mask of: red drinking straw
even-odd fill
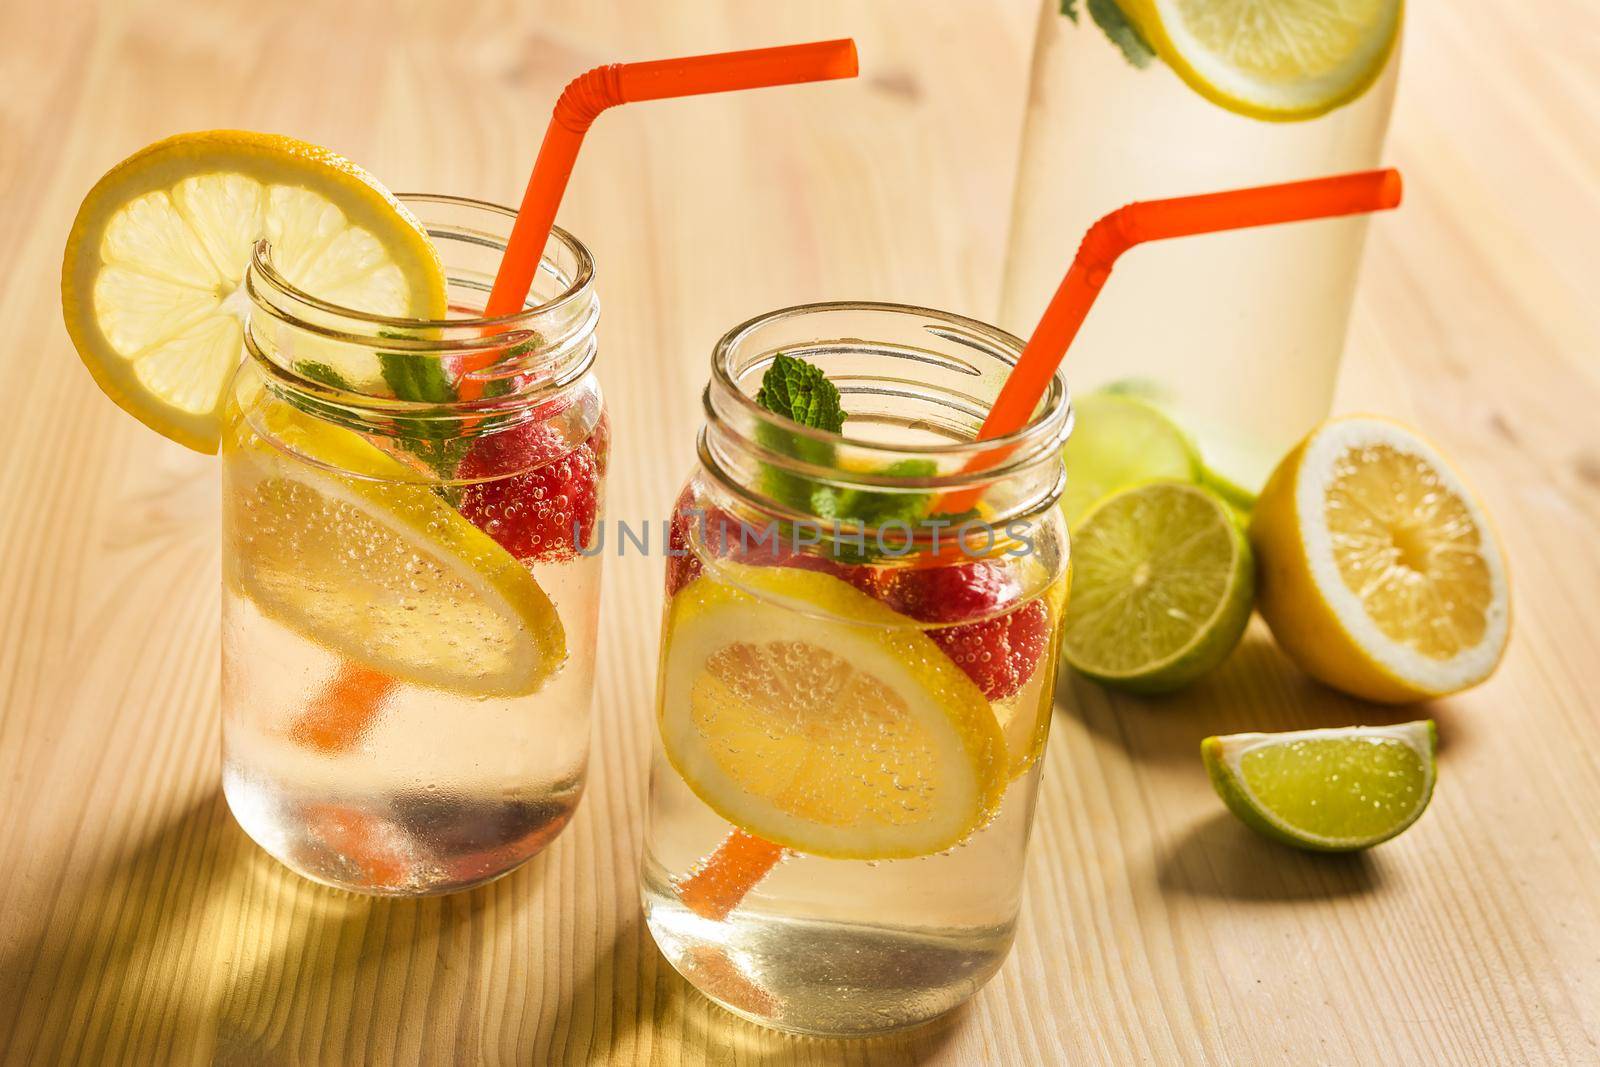
[[[605,65],[591,70],[572,80],[557,100],[484,312],[489,318],[512,314],[523,309],[585,134],[603,110],[625,103],[853,77],[859,72],[854,40],[844,39],[654,61]],[[465,377],[459,385],[463,398],[472,399],[481,394],[483,383]],[[494,352],[471,356],[462,369],[468,373],[493,362]]]
[[[1099,219],[1086,234],[1076,256],[980,428],[976,440],[989,440],[1015,432],[1026,426],[1120,255],[1138,244],[1155,240],[1392,209],[1400,203],[1403,185],[1398,170],[1384,169],[1296,182],[1169,199],[1131,203]],[[784,849],[736,828],[708,858],[676,884],[680,900],[697,914],[712,920],[724,919],[784,855]],[[931,510],[956,514],[970,508],[981,494],[981,488],[947,492]],[[1010,453],[1003,445],[971,460],[966,470],[983,469]]]

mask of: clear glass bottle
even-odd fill
[[[1278,459],[1329,413],[1367,226],[1362,216],[1187,238],[1140,249],[1122,259],[1075,342],[1067,365],[1078,393],[1117,383],[1162,402],[1197,437],[1209,466],[1244,489],[1257,490]],[[1398,45],[1376,83],[1354,102],[1306,122],[1268,122],[1235,114],[1197,94],[1159,60],[1142,69],[1131,66],[1085,14],[1076,24],[1061,13],[1059,0],[1041,0],[1001,305],[1000,324],[1023,335],[1031,332],[1090,224],[1129,201],[1191,194],[1368,169],[1380,164],[1398,76]]]
[[[597,537],[610,432],[594,367],[598,311],[591,254],[574,236],[554,232],[526,311],[494,321],[478,318],[515,213],[493,205],[440,196],[402,198],[424,223],[445,265],[451,317],[435,322],[389,319],[329,304],[298,290],[273,268],[270,246],[259,244],[248,273],[247,357],[236,377],[223,440],[223,785],[232,813],[253,839],[287,866],[316,881],[365,893],[417,895],[457,891],[503,875],[544,848],[565,826],[581,796],[586,775],[601,558],[583,551]]]
[[[1071,421],[1066,389],[1058,377],[1032,424],[1009,439],[1010,456],[973,474],[974,434],[1022,344],[1014,336],[956,315],[901,305],[840,303],[777,310],[732,330],[715,348],[697,465],[682,493],[672,521],[642,893],[648,925],[663,954],[694,984],[727,1009],[769,1026],[817,1035],[856,1036],[914,1026],[967,1000],[1000,966],[1010,948],[1052,699],[1060,621],[1066,600],[1068,549],[1057,501],[1064,479],[1059,450]],[[822,370],[842,393],[843,433],[803,430],[753,400],[776,353],[802,358]],[[954,498],[981,492],[976,512]]]

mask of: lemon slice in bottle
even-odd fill
[[[224,461],[226,532],[232,541],[224,552],[224,580],[273,619],[342,656],[400,681],[478,696],[521,696],[538,690],[559,670],[566,656],[565,633],[554,605],[526,567],[464,518],[410,468],[351,432],[278,404],[256,404],[230,423]]]
[[[361,311],[404,317],[439,318],[446,312],[446,288],[441,262],[417,220],[365,171],[326,149],[281,136],[228,130],[180,134],[144,148],[108,172],[84,199],[67,240],[61,286],[65,325],[84,363],[103,390],[120,406],[166,437],[207,454],[217,451],[226,385],[242,354],[242,321],[249,302],[241,287],[254,243],[264,237],[272,244],[274,267],[292,284],[322,299]]]
[[[832,858],[872,860],[925,856],[955,846],[987,821],[999,804],[1007,779],[1006,745],[994,713],[974,683],[903,616],[831,575],[792,568],[764,568],[722,563],[718,574],[699,577],[673,598],[666,627],[658,714],[665,755],[695,794],[722,817],[752,835],[799,851]]]
[[[1495,669],[1506,647],[1510,626],[1510,600],[1505,563],[1487,516],[1440,454],[1408,429],[1386,419],[1356,416],[1325,422],[1282,461],[1265,486],[1252,517],[1249,534],[1261,566],[1257,606],[1279,645],[1303,669],[1328,685],[1366,699],[1397,703],[1442,696],[1480,683]]]
[[[1121,7],[1159,57],[1193,89],[1219,105],[1242,115],[1265,120],[1301,120],[1315,117],[1360,97],[1380,76],[1395,45],[1402,21],[1403,0],[1118,0]]]

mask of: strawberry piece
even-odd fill
[[[891,573],[884,584],[882,599],[896,610],[920,621],[934,623],[957,622],[995,614],[1022,595],[1020,583],[1012,572],[1000,564],[987,560],[975,560],[950,566],[901,569]]]
[[[590,543],[598,518],[603,455],[609,451],[609,428],[603,416],[587,440],[569,449],[557,429],[548,422],[531,421],[516,428],[479,437],[460,464],[457,475],[461,479],[483,478],[490,479],[463,487],[457,507],[462,514],[518,559],[545,561],[568,558]]]
[[[997,701],[1009,699],[1022,689],[1038,666],[1047,646],[1049,622],[1044,603],[1035,599],[999,617],[981,622],[929,630],[928,635],[977,685],[987,699]]]
[[[1048,640],[1049,618],[1042,602],[1036,599],[1006,612],[1003,608],[1020,597],[1023,589],[1013,573],[1001,565],[984,559],[946,567],[913,568],[891,573],[882,580],[877,595],[895,610],[926,623],[958,623],[964,619],[994,616],[980,621],[929,629],[928,635],[978,686],[988,700],[1003,700],[1015,695],[1030,678],[1043,655]]]

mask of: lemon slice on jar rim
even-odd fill
[[[664,635],[658,720],[666,757],[693,792],[725,820],[753,835],[801,852],[832,858],[870,860],[926,856],[955,846],[987,822],[998,807],[1007,782],[1006,742],[990,704],[967,675],[905,617],[832,575],[792,568],[723,564],[728,583],[708,573],[684,588],[672,600]]]
[[[270,241],[275,269],[294,286],[332,303],[369,313],[412,318],[441,318],[447,310],[443,268],[419,221],[365,171],[329,150],[287,137],[233,129],[180,134],[148,146],[108,171],[86,196],[73,223],[63,260],[61,288],[65,325],[94,381],[120,406],[164,436],[201,452],[214,453],[219,445],[225,388],[243,353],[242,323],[249,303],[242,284],[253,246],[262,237]]]

